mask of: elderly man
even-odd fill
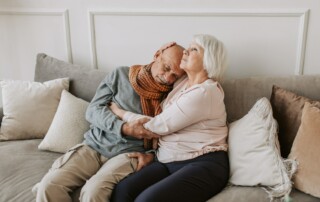
[[[145,152],[151,145],[144,146],[142,139],[148,139],[157,138],[158,136],[143,128],[142,124],[147,121],[142,119],[135,122],[125,123],[112,113],[108,107],[108,103],[114,102],[124,109],[130,111],[137,113],[142,113],[149,116],[154,116],[160,112],[159,107],[160,103],[166,95],[172,88],[172,84],[185,73],[179,67],[183,52],[183,48],[175,43],[171,42],[162,47],[156,52],[153,62],[147,65],[135,65],[131,67],[122,67],[118,68],[106,76],[99,86],[87,110],[86,117],[91,124],[91,129],[84,134],[85,139],[83,143],[72,148],[65,154],[56,160],[49,171],[37,185],[33,188],[33,192],[37,192],[36,201],[65,202],[72,201],[70,194],[77,188],[83,186],[80,196],[80,201],[109,201],[110,196],[115,184],[129,174],[133,172],[140,166],[137,158],[128,158],[127,153],[132,151],[141,152]]]

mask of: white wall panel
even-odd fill
[[[44,52],[64,60],[72,62],[71,45],[70,46],[69,30],[68,15],[67,11],[37,10],[29,10],[27,11],[15,10],[9,11],[0,11],[0,73],[0,79],[14,79],[33,80],[34,74],[34,70],[36,59],[36,54],[40,52]]]
[[[209,33],[215,35],[225,43],[229,52],[229,68],[227,72],[227,77],[241,77],[265,74],[270,75],[299,74],[320,74],[320,0],[267,0],[204,0],[200,1],[194,0],[187,1],[183,0],[93,0],[89,1],[81,0],[0,0],[0,80],[5,78],[29,80],[33,79],[36,53],[43,52],[60,59],[89,67],[110,70],[120,65],[128,65],[146,63],[150,61],[157,48],[166,42],[174,40],[187,47],[194,33]]]
[[[298,74],[303,72],[304,49],[306,38],[307,10],[255,11],[236,10],[230,11],[181,11],[170,12],[158,10],[148,11],[134,11],[130,10],[124,11],[95,11],[93,10],[89,12],[90,19],[92,54],[93,66],[98,68],[110,70],[120,65],[126,65],[146,63],[150,61],[155,50],[163,43],[174,40],[186,47],[190,41],[193,33],[206,33],[214,35],[225,43],[229,53],[230,63],[230,67],[227,72],[227,77],[243,77],[255,75],[279,75]]]

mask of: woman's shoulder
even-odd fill
[[[210,92],[217,94],[215,93],[221,94],[219,93],[224,94],[223,88],[222,87],[219,82],[215,81],[211,79],[209,79],[204,82],[202,87],[207,91]]]

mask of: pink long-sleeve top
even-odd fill
[[[224,93],[222,88],[219,83],[209,79],[200,84],[187,88],[188,78],[185,78],[175,87],[162,104],[162,113],[156,116],[144,125],[145,128],[161,136],[159,140],[159,147],[157,153],[157,157],[159,161],[165,163],[175,161],[180,161],[194,158],[203,154],[219,150],[227,151],[227,140],[228,129],[226,123],[226,113],[224,101]],[[123,118],[126,121],[131,121],[146,116],[135,114],[130,112],[126,112]]]

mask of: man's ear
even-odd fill
[[[153,61],[156,61],[159,56],[161,55],[163,50],[161,49],[157,50],[157,51],[154,56]]]

